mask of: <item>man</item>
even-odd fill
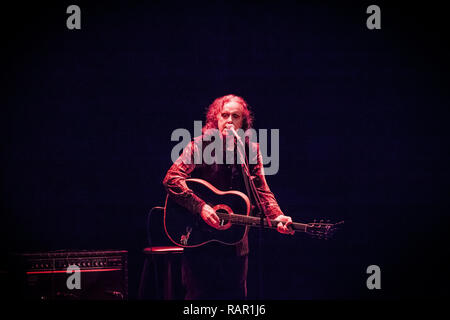
[[[219,136],[226,145],[226,137],[234,130],[246,130],[251,128],[253,119],[247,104],[243,98],[233,95],[227,95],[216,99],[209,107],[202,136],[196,138],[184,149],[183,153],[171,167],[165,177],[163,183],[169,195],[174,201],[188,209],[195,215],[199,215],[209,226],[218,229],[220,221],[213,208],[189,189],[185,179],[198,178],[206,180],[220,190],[237,190],[247,194],[252,199],[248,193],[240,163],[236,161],[231,164],[226,163],[198,164],[193,158],[210,143],[211,137],[206,138],[210,131],[219,130]],[[182,265],[182,280],[186,290],[186,299],[245,299],[247,295],[246,283],[248,266],[248,239],[246,235],[241,242],[234,246],[229,246],[214,242],[197,248],[185,248]],[[279,222],[276,229],[281,233],[288,234],[294,234],[288,227],[292,222],[291,218],[283,214],[265,180],[262,160],[258,144],[253,142],[246,142],[248,150],[253,150],[256,157],[254,162],[249,161],[249,168],[263,211],[266,216]],[[253,196],[253,206],[255,201]]]

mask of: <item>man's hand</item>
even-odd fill
[[[218,216],[216,214],[213,208],[211,207],[207,204],[203,205],[203,206],[200,214],[203,220],[210,226],[217,229],[220,227],[220,220]]]
[[[296,232],[293,230],[288,228],[289,225],[292,224],[292,220],[290,216],[281,215],[274,219],[274,220],[279,222],[277,226],[277,231],[283,234],[293,234]]]

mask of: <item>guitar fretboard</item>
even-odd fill
[[[257,227],[261,226],[261,218],[257,217],[248,216],[235,214],[230,214],[226,213],[216,212],[219,218],[226,222],[231,222],[232,224],[245,225],[252,227]],[[276,229],[279,222],[273,219],[269,219],[265,218],[263,220],[263,227],[265,228]],[[306,224],[293,222],[289,227],[290,227],[296,231],[306,232],[308,225]],[[270,220],[270,225],[268,224]]]

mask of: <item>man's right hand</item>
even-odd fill
[[[217,229],[220,227],[220,220],[218,216],[216,214],[213,208],[207,204],[203,205],[203,206],[200,214],[203,220],[210,226]]]

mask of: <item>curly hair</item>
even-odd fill
[[[243,119],[242,128],[245,132],[248,129],[252,128],[253,120],[253,115],[246,101],[241,97],[231,94],[218,98],[214,100],[212,104],[208,106],[206,113],[206,123],[202,130],[204,132],[209,129],[218,128],[218,122],[217,115],[221,112],[224,105],[229,102],[233,101],[241,104],[243,108]]]

